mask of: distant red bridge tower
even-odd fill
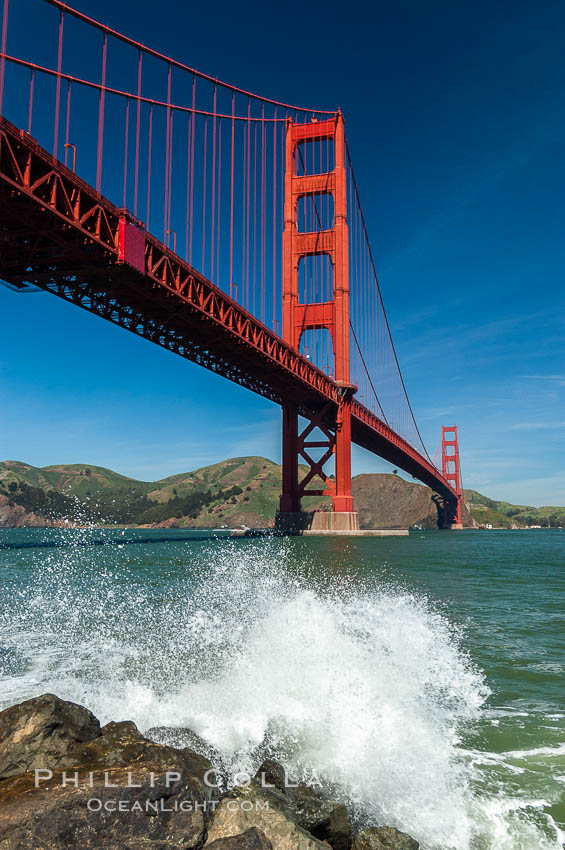
[[[446,501],[444,505],[443,527],[462,528],[461,513],[462,492],[459,455],[458,443],[457,426],[442,426],[442,472],[444,477],[456,492],[458,502]]]
[[[299,411],[308,421],[303,431],[299,430],[297,405],[287,402],[283,408],[283,488],[280,500],[280,512],[288,518],[279,517],[279,522],[292,525],[292,518],[301,511],[301,497],[309,495],[330,495],[333,502],[333,513],[318,514],[317,523],[322,522],[330,530],[355,530],[360,527],[351,492],[351,401],[356,388],[350,380],[349,259],[344,122],[340,112],[334,119],[298,125],[289,120],[287,125],[283,249],[283,292],[282,337],[298,351],[303,333],[309,330],[328,330],[332,341],[334,375],[341,392],[333,430],[324,422],[326,411]],[[301,303],[299,295],[299,266],[307,256],[329,255],[333,272],[333,296],[330,300],[313,303]],[[315,232],[299,232],[297,208],[299,200],[310,198],[313,205],[321,195],[333,195],[334,209],[333,227]],[[302,143],[327,141],[334,146],[335,166],[333,170],[316,174],[297,174],[297,147]],[[334,481],[322,469],[333,454],[335,458]],[[303,480],[299,482],[298,465],[301,461],[310,468]],[[316,478],[324,483],[323,489],[309,489],[310,482]],[[321,458],[313,460],[308,449],[322,449]]]

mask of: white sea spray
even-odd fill
[[[143,731],[153,726],[189,727],[220,751],[228,775],[255,770],[266,752],[276,755],[296,777],[319,776],[327,792],[346,800],[361,822],[393,824],[418,838],[424,848],[464,850],[553,850],[558,847],[523,810],[540,812],[541,802],[514,800],[501,788],[490,794],[476,794],[477,761],[460,744],[465,725],[479,722],[489,690],[464,649],[464,637],[436,605],[366,569],[361,576],[310,566],[285,540],[189,543],[192,559],[174,554],[153,565],[153,548],[110,547],[82,546],[101,532],[73,532],[76,545],[37,555],[26,584],[13,594],[2,641],[25,655],[26,662],[3,678],[2,701],[7,704],[48,690],[86,705],[103,721],[133,719]]]

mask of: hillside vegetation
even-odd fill
[[[474,519],[481,525],[491,524],[495,527],[530,527],[534,526],[549,527],[565,527],[565,507],[545,506],[537,508],[532,506],[516,505],[503,501],[493,500],[473,490],[464,490],[464,497]]]
[[[152,482],[137,481],[105,468],[85,464],[55,465],[39,468],[17,461],[0,462],[0,527],[82,524],[193,527],[271,527],[277,510],[281,486],[281,467],[266,458],[255,456],[235,458]],[[432,528],[437,526],[437,510],[432,491],[422,485],[406,481],[397,475],[358,475],[353,481],[353,491],[362,527],[405,527]],[[475,491],[467,490],[464,497],[471,514],[465,514],[465,525],[475,523],[496,527],[565,526],[565,508],[548,507],[536,508],[495,501]],[[304,510],[329,507],[329,498],[310,497],[303,500]],[[306,474],[306,467],[301,467],[300,474]]]
[[[65,520],[75,523],[95,522],[102,524],[137,525],[164,525],[184,527],[209,527],[247,525],[251,527],[264,527],[272,524],[278,505],[281,482],[280,466],[263,457],[246,457],[231,459],[187,473],[182,473],[154,482],[144,482],[122,476],[108,469],[80,464],[53,466],[37,468],[18,461],[0,462],[0,499],[4,504],[4,515],[8,508],[20,508],[18,524],[61,524]],[[317,498],[304,499],[305,509],[322,506],[328,500]],[[25,522],[24,514],[33,517],[30,523]]]

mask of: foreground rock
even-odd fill
[[[11,707],[0,713],[0,779],[25,772],[34,768],[50,768],[55,766],[68,752],[75,745],[98,737],[101,733],[99,722],[90,711],[73,703],[62,700],[50,693]]]
[[[136,850],[142,846],[165,848],[179,845],[188,850],[202,846],[205,839],[205,803],[211,799],[211,789],[204,783],[204,775],[212,766],[205,758],[189,750],[177,750],[147,741],[132,722],[110,723],[101,729],[97,720],[85,709],[47,695],[0,712],[0,728],[6,730],[11,722],[15,723],[14,731],[3,736],[0,753],[11,774],[0,781],[0,848],[7,850],[28,847],[56,850],[65,847]],[[48,735],[49,724],[46,713],[50,705],[54,735]],[[23,773],[20,768],[25,759],[34,770]],[[91,740],[75,740],[87,734]]]
[[[419,850],[419,844],[409,836],[392,827],[382,827],[378,828],[372,828],[364,830],[357,835],[353,846],[353,850]]]
[[[146,737],[158,744],[161,744],[178,749],[190,749],[206,758],[213,763],[217,769],[222,762],[222,757],[220,752],[191,730],[185,727],[166,727],[160,726],[150,728],[145,732]]]
[[[109,723],[102,728],[94,715],[83,707],[47,694],[0,711],[0,850],[80,848],[86,850],[139,850],[143,848],[205,850],[418,850],[418,842],[392,828],[367,829],[353,837],[348,812],[343,803],[324,799],[310,786],[290,786],[282,766],[272,759],[265,759],[253,781],[219,796],[211,760],[194,750],[194,746],[215,756],[217,752],[188,729],[152,729],[161,742],[144,737],[133,722]],[[182,746],[170,746],[170,740]]]
[[[249,786],[245,788],[240,788],[221,800],[220,804],[212,816],[208,832],[208,841],[206,850],[211,846],[217,846],[218,840],[226,840],[243,833],[255,826],[262,832],[275,850],[328,850],[329,845],[317,839],[296,823],[280,809],[272,804],[272,799],[266,807],[265,801],[255,788]]]
[[[272,850],[273,846],[263,833],[254,826],[244,833],[234,836],[217,840],[205,845],[208,850]]]
[[[325,799],[310,787],[304,784],[295,787],[288,783],[284,769],[272,759],[266,759],[257,771],[253,786],[259,795],[267,798],[300,826],[316,837],[328,843],[335,850],[350,850],[352,839],[352,831],[347,808],[340,802]]]
[[[351,825],[346,807],[340,802],[324,800],[312,789],[302,784],[296,788],[287,786],[283,769],[275,762],[269,759],[261,765],[254,780],[248,786],[236,788],[224,796],[212,817],[208,832],[208,843],[243,833],[254,824],[260,829],[276,850],[319,850],[330,847],[334,850],[350,850],[352,841]]]

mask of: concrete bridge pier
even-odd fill
[[[348,512],[324,511],[305,511],[285,512],[279,511],[276,516],[275,527],[279,533],[291,535],[318,536],[344,536],[369,537],[402,536],[408,535],[408,529],[360,529],[358,513],[354,511]]]

